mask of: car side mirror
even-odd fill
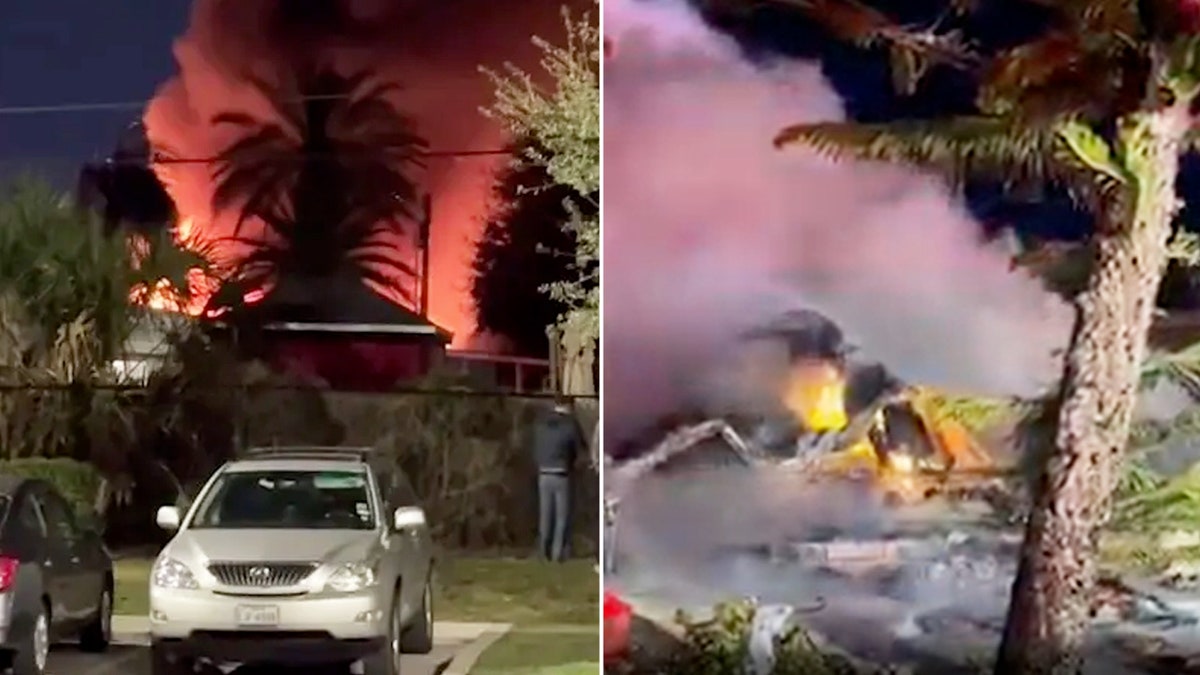
[[[426,525],[426,519],[425,512],[419,507],[406,506],[397,508],[393,514],[393,528],[398,531],[423,527]]]
[[[161,528],[168,531],[176,531],[180,526],[181,517],[179,509],[174,506],[161,506],[156,513],[156,524]]]

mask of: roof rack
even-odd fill
[[[371,447],[315,446],[271,446],[251,448],[245,451],[243,458],[248,459],[315,459],[356,460],[364,463],[375,453],[375,449]]]

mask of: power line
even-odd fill
[[[211,164],[229,161],[219,156],[199,157],[174,157],[159,153],[152,153],[148,156],[115,153],[111,157],[96,159],[82,159],[77,156],[57,156],[37,155],[6,158],[0,162],[10,164],[21,162],[32,164],[50,162],[70,163],[74,165],[89,165],[99,167],[146,167],[155,165],[202,164]],[[358,157],[378,160],[382,156],[394,154],[421,159],[446,159],[499,156],[513,156],[514,150],[505,148],[419,151],[408,152],[399,150],[391,151],[385,148],[377,151],[359,152],[339,152],[317,153],[298,151],[291,153],[280,153],[281,157],[302,158],[352,159]]]
[[[145,107],[146,101],[129,101],[125,102],[73,103],[57,105],[0,106],[0,115],[22,115],[67,112],[81,112],[119,110],[139,110]]]
[[[149,164],[207,164],[229,161],[219,156],[192,158],[180,158],[157,154],[153,154],[145,160],[137,158],[123,158],[117,157],[106,160],[102,163],[115,165],[132,164],[144,165]],[[418,151],[402,153],[408,156],[425,159],[432,158],[455,158],[460,157],[513,155],[513,149],[468,149],[466,150],[431,151]],[[335,159],[354,157],[360,153],[314,153],[297,152],[293,153],[281,153],[282,156],[295,157]],[[375,157],[388,152],[384,149],[376,153],[361,153],[363,157]]]
[[[122,101],[86,103],[71,103],[47,105],[0,106],[0,115],[19,115],[117,110],[144,110],[151,102],[152,100]],[[328,95],[313,95],[288,99],[284,99],[282,103],[300,103],[305,101],[324,100],[350,100],[352,96],[345,94],[330,94]]]
[[[0,105],[0,116],[109,111],[143,111],[154,99],[136,100],[95,102],[71,102],[59,104],[29,105]],[[289,104],[320,100],[354,100],[353,94],[319,94],[282,99],[280,103]],[[447,81],[466,80],[476,81],[477,78],[459,77],[443,77],[438,80],[444,86]],[[403,110],[403,105],[398,105],[398,109]]]

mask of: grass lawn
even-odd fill
[[[590,633],[558,633],[546,631],[523,631],[518,627],[503,637],[484,653],[471,670],[471,675],[503,675],[521,673],[541,675],[593,675],[600,672],[599,658],[600,646],[599,632]]]
[[[446,557],[439,559],[435,581],[435,614],[438,620],[461,621],[505,622],[519,625],[567,623],[597,625],[599,614],[599,580],[592,560],[577,560],[562,564],[552,564],[530,559],[495,557]],[[116,561],[115,611],[119,614],[144,615],[148,613],[148,576],[152,561],[145,558],[127,558]]]
[[[435,614],[440,620],[499,622],[513,623],[518,625],[543,624],[584,624],[599,626],[599,578],[594,569],[595,562],[591,559],[577,560],[557,564],[522,558],[487,557],[447,557],[439,560],[436,576]]]
[[[114,566],[115,587],[114,592],[114,613],[120,615],[129,615],[144,616],[148,615],[149,571],[154,560],[143,558],[123,558],[115,561]]]

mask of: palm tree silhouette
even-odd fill
[[[300,68],[290,72],[276,85],[254,77],[250,81],[274,107],[275,119],[265,120],[239,112],[220,113],[211,120],[215,125],[236,127],[244,133],[220,153],[212,174],[217,185],[213,199],[214,211],[237,210],[238,218],[232,241],[249,250],[232,264],[225,290],[214,295],[208,311],[236,308],[245,291],[273,286],[272,295],[319,303],[337,290],[367,285],[391,289],[409,301],[412,294],[401,280],[415,278],[416,270],[400,257],[397,238],[404,232],[404,223],[417,217],[418,188],[410,173],[421,167],[425,144],[411,119],[392,106],[385,97],[398,86],[376,80],[368,70],[347,76],[328,69]],[[266,225],[263,232],[247,237],[245,225],[254,219]]]

